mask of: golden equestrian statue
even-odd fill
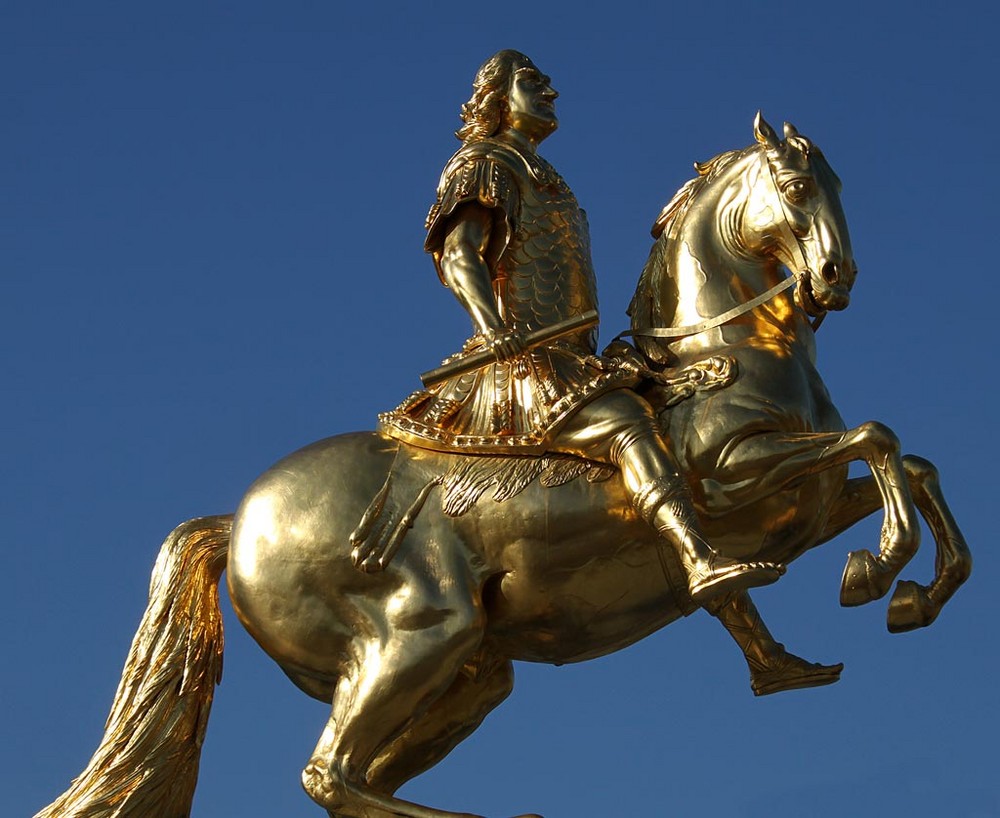
[[[700,607],[717,617],[745,655],[756,695],[836,682],[843,666],[811,663],[792,654],[769,634],[746,589],[777,581],[787,563],[880,509],[884,514],[878,551],[851,552],[842,578],[841,604],[859,605],[884,597],[919,545],[918,510],[934,535],[937,567],[929,586],[900,580],[888,605],[888,628],[898,632],[929,625],[971,571],[971,557],[929,461],[905,455],[891,429],[874,421],[846,430],[815,367],[815,326],[829,311],[846,309],[857,271],[839,198],[840,182],[815,144],[786,123],[781,138],[758,114],[751,146],[706,161],[665,207],[652,228],[655,240],[629,310],[634,346],[621,340],[596,354],[597,299],[586,218],[564,180],[537,152],[557,125],[551,81],[522,53],[502,50],[481,66],[457,136],[463,144],[446,166],[427,223],[426,242],[438,274],[473,320],[473,336],[440,369],[424,374],[425,387],[380,417],[378,430],[330,437],[289,455],[255,481],[235,514],[190,520],[167,537],[153,572],[149,605],[131,649],[101,745],[84,772],[36,818],[181,818],[190,812],[202,739],[223,655],[217,584],[224,569],[239,620],[299,688],[332,706],[329,721],[302,776],[305,790],[330,816],[356,818],[472,818],[395,798],[400,785],[438,762],[511,693],[514,661],[576,662],[619,650]],[[866,462],[871,475],[848,480],[848,463]]]

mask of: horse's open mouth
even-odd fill
[[[814,317],[826,313],[827,309],[820,305],[815,298],[809,272],[799,280],[798,290],[802,307],[809,315]]]

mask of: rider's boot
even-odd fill
[[[714,600],[705,606],[709,613],[718,618],[741,649],[750,670],[751,688],[757,697],[787,690],[821,686],[831,684],[839,680],[843,664],[826,665],[809,662],[785,650],[784,645],[774,640],[749,595],[743,591]]]
[[[776,581],[784,571],[783,567],[772,563],[755,561],[744,562],[725,557],[715,552],[699,534],[696,515],[687,494],[687,487],[679,477],[660,477],[649,481],[639,488],[632,501],[642,517],[654,527],[674,547],[687,580],[689,594],[695,604],[704,605],[714,599],[733,592],[770,584]]]

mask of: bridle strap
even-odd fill
[[[780,208],[782,217],[777,226],[784,244],[789,248],[793,261],[801,275],[807,273],[808,267],[798,238],[791,228],[785,203],[777,188],[772,169],[767,158],[767,150],[761,150],[762,175],[765,185],[772,200],[777,202]]]
[[[791,228],[785,201],[778,190],[771,166],[767,158],[767,150],[761,152],[761,163],[765,172],[763,176],[770,195],[778,202],[781,209],[782,217],[778,225],[781,237],[793,256],[793,261],[800,272],[795,276],[795,280],[804,281],[808,278],[809,272],[800,241]],[[818,330],[826,316],[827,312],[823,311],[809,322],[814,333]]]
[[[720,326],[754,309],[795,285],[798,280],[798,276],[790,276],[770,289],[754,298],[715,317],[696,324],[674,327],[661,327],[641,328],[623,332],[618,335],[615,340],[625,337],[636,337],[677,338],[697,334]]]

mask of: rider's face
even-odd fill
[[[516,70],[512,76],[508,96],[505,120],[507,125],[517,130],[536,143],[542,140],[556,129],[558,122],[555,112],[554,100],[559,96],[551,86],[551,80],[540,72],[535,66],[530,64]]]

